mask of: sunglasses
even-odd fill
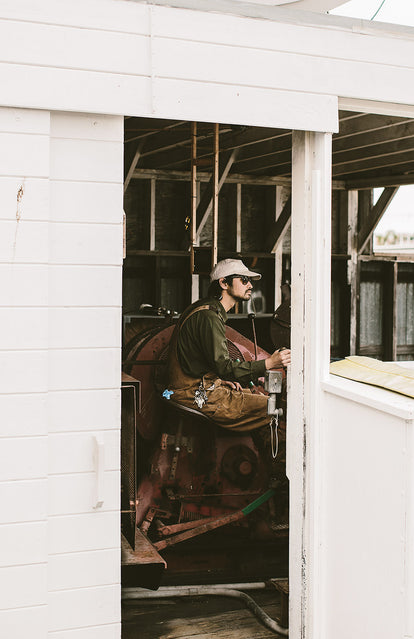
[[[234,277],[238,277],[241,281],[242,284],[245,285],[249,283],[251,283],[251,278],[247,276],[243,275],[237,275]]]

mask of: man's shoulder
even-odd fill
[[[221,309],[221,305],[219,301],[213,298],[205,298],[199,300],[186,309],[183,314],[183,319],[185,324],[197,324],[207,322],[215,322],[219,319],[223,320]]]

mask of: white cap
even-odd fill
[[[213,269],[210,274],[210,282],[224,278],[231,275],[243,275],[248,277],[253,280],[257,280],[261,279],[261,274],[254,272],[249,270],[241,260],[235,259],[225,259],[218,262]]]

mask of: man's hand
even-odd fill
[[[234,382],[230,381],[222,380],[222,385],[225,385],[229,387],[234,390],[242,391],[242,387],[240,383],[238,382]]]
[[[277,350],[269,357],[265,361],[266,369],[271,369],[285,367],[291,363],[291,353],[290,349],[283,348]]]

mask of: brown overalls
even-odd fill
[[[269,424],[270,418],[267,414],[267,396],[253,393],[249,389],[235,390],[223,384],[221,379],[214,373],[208,373],[201,379],[191,377],[185,374],[180,365],[177,353],[177,342],[179,332],[182,326],[189,317],[197,312],[210,309],[208,305],[203,305],[196,308],[177,325],[170,342],[168,369],[168,389],[175,392],[170,400],[199,411],[221,426],[236,431],[250,431]],[[195,393],[199,386],[202,382],[207,395],[207,401],[200,410],[194,402]]]

